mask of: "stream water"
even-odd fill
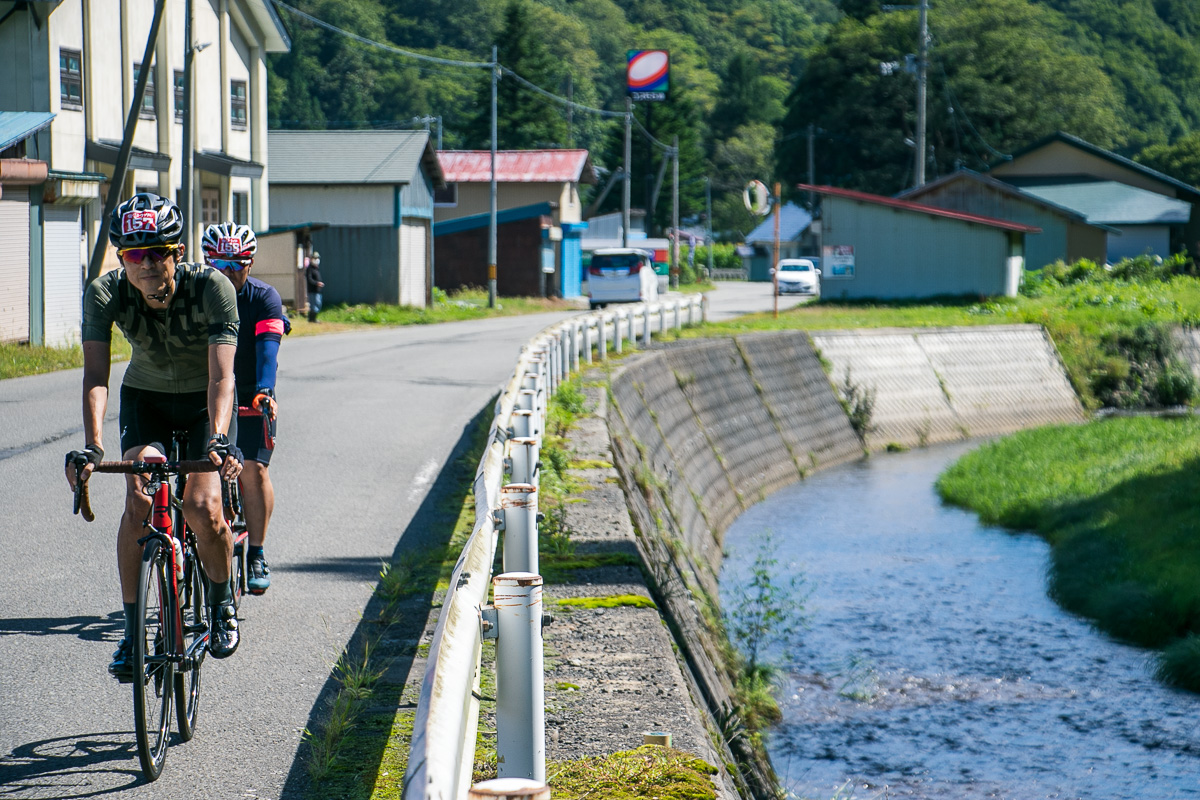
[[[725,535],[727,558],[721,577],[723,607],[731,608],[768,530],[780,576],[803,575],[809,595],[803,607],[810,622],[790,646],[773,645],[768,659],[783,666],[780,699],[783,721],[768,734],[768,748],[777,773],[793,796],[814,800],[861,798],[934,798],[941,800],[1076,798],[1087,800],[1200,798],[1200,697],[1168,689],[1154,681],[1150,653],[1114,642],[1057,606],[1046,594],[1047,545],[1037,537],[980,525],[972,513],[942,505],[932,486],[938,474],[976,442],[884,455],[823,472],[777,493],[745,512]]]

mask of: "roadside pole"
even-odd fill
[[[488,264],[487,268],[488,280],[489,308],[495,308],[497,296],[497,197],[496,164],[498,126],[497,119],[497,88],[499,76],[498,47],[494,45],[492,49],[491,82],[491,135],[490,158],[490,204]]]
[[[781,184],[777,180],[774,184],[774,247],[773,252],[774,264],[772,270],[773,294],[773,317],[778,318],[778,307],[779,287],[778,282],[780,235],[780,221],[781,207],[780,203],[781,191]]]

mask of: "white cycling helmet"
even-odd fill
[[[257,249],[256,236],[249,227],[232,222],[225,222],[208,226],[203,235],[201,246],[206,259],[222,259],[244,261],[252,259]]]

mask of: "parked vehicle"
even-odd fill
[[[816,267],[811,259],[782,259],[778,262],[776,278],[778,290],[778,294],[796,293],[801,294],[819,295],[820,291],[819,277],[822,271]]]
[[[588,294],[590,307],[594,309],[615,302],[652,302],[658,300],[658,280],[652,260],[652,255],[649,251],[633,248],[602,248],[593,252],[588,271]]]

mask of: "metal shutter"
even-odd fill
[[[402,305],[425,307],[425,285],[427,261],[427,233],[424,221],[404,222],[401,227],[400,301]]]
[[[63,346],[79,343],[80,337],[82,292],[83,288],[83,265],[81,259],[81,245],[80,208],[73,206],[48,206],[44,207],[45,264],[44,269],[44,332],[46,345]]]
[[[29,211],[28,190],[22,187],[6,186],[0,199],[0,341],[27,341],[29,337],[29,226],[30,220]]]

